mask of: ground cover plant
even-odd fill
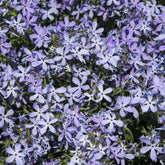
[[[148,0],[143,1],[137,0],[19,0],[0,0],[0,150],[0,164],[35,165],[111,165],[116,164],[127,165],[163,165],[165,161],[165,6],[164,1]]]

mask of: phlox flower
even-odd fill
[[[101,85],[98,85],[98,89],[99,91],[98,95],[99,99],[96,101],[99,102],[104,99],[108,101],[109,102],[110,102],[113,100],[107,95],[111,93],[113,89],[111,87],[107,88],[104,90],[103,89],[103,84],[99,84]]]
[[[56,16],[59,12],[58,9],[60,9],[61,5],[59,2],[58,4],[56,0],[50,0],[48,4],[48,5],[51,9],[52,13],[54,13]]]
[[[85,4],[82,10],[84,12],[90,11],[89,12],[89,18],[93,18],[94,14],[95,11],[96,13],[96,7],[94,5],[90,6],[89,4]]]
[[[42,125],[42,128],[40,128],[40,133],[42,134],[46,133],[46,132],[49,127],[49,131],[53,133],[56,133],[56,131],[54,127],[54,126],[51,125],[55,123],[59,120],[55,118],[50,118],[52,117],[48,114],[50,113],[46,113],[46,114],[42,116],[44,120],[41,120],[37,123],[40,125]]]
[[[39,26],[37,26],[33,29],[35,29],[36,33],[30,35],[30,37],[32,40],[35,39],[34,43],[35,41],[35,45],[36,43],[39,48],[44,44],[44,41],[48,41],[49,39],[47,36],[47,29],[43,27]]]
[[[8,23],[11,27],[16,28],[17,32],[21,34],[24,34],[24,30],[26,29],[25,26],[26,28],[26,23],[25,22],[21,23],[21,21],[23,18],[21,14],[18,14],[17,16],[17,20],[13,17],[11,17],[11,21],[6,21],[6,23]]]
[[[18,71],[14,71],[14,73],[13,73],[15,77],[19,78],[19,82],[22,82],[27,80],[30,75],[28,72],[31,70],[31,67],[23,68],[20,64],[18,67]]]
[[[2,54],[4,55],[9,52],[11,47],[11,43],[7,42],[6,43],[7,39],[8,38],[4,37],[0,39],[0,49]]]
[[[63,48],[65,47],[61,48],[63,47],[56,48],[56,50],[55,50],[57,54],[54,58],[53,60],[55,61],[59,61],[57,62],[61,61],[61,65],[64,66],[67,64],[67,60],[70,60],[74,57],[70,54],[69,53],[70,49],[69,49],[68,45],[67,47]]]
[[[118,6],[119,4],[120,6],[120,1],[118,0],[108,0],[107,2],[107,6],[109,6],[113,3]]]
[[[65,113],[70,115],[71,119],[77,128],[78,127],[80,126],[80,121],[83,117],[83,115],[78,113],[79,109],[78,105],[77,104],[74,108],[74,111],[72,111],[69,109],[66,110]]]
[[[30,0],[27,0],[26,4],[25,1],[26,0],[21,0],[20,3],[22,4],[17,6],[16,4],[15,10],[19,11],[22,10],[22,12],[23,16],[27,15],[30,16],[30,14],[35,12],[34,8],[33,8]]]
[[[165,83],[163,78],[160,78],[156,75],[154,75],[152,79],[152,85],[148,88],[151,88],[153,93],[153,94],[157,94],[159,90],[161,94],[165,93]]]
[[[25,163],[24,159],[23,159],[26,155],[26,154],[22,152],[21,145],[22,144],[16,143],[15,145],[15,149],[14,151],[11,147],[7,147],[6,150],[6,151],[9,155],[10,154],[12,155],[8,157],[7,156],[6,163],[12,163],[15,159],[16,165],[24,165]]]
[[[59,128],[58,131],[61,132],[61,133],[58,138],[58,140],[59,142],[63,140],[65,138],[70,144],[73,140],[72,135],[73,132],[74,134],[77,130],[77,128],[75,127],[70,126],[71,124],[71,120],[69,120],[64,124],[64,128],[62,129]]]
[[[81,13],[83,13],[83,12],[79,6],[78,4],[76,7],[77,10],[73,11],[72,14],[72,15],[76,15],[76,19],[78,20]]]
[[[141,107],[143,112],[148,112],[150,109],[152,112],[156,112],[158,110],[157,105],[157,100],[153,100],[153,95],[152,94],[148,94],[147,96],[147,100],[146,98],[142,104],[141,102]]]
[[[129,106],[131,102],[131,98],[130,97],[122,96],[118,96],[116,105],[114,106],[118,109],[120,109],[120,113],[121,117],[125,117],[128,112],[133,113],[134,117],[137,118],[139,117],[139,114],[135,107],[133,107]]]
[[[3,127],[5,121],[6,122],[10,124],[13,124],[13,120],[12,119],[8,119],[8,116],[10,116],[14,114],[14,112],[11,108],[6,114],[5,116],[5,110],[3,106],[0,106],[0,128]]]
[[[54,9],[51,9],[47,10],[41,9],[42,14],[43,12],[42,20],[46,20],[47,18],[51,20],[51,21],[54,20],[54,16],[50,15],[54,12]]]
[[[82,92],[82,88],[84,90],[88,90],[89,89],[89,85],[84,85],[87,80],[87,77],[85,76],[81,78],[82,82],[80,82],[80,80],[78,78],[74,77],[72,78],[72,82],[78,86],[76,87],[74,87],[72,88],[77,90],[75,91],[81,94]]]
[[[121,159],[125,157],[125,153],[120,152],[121,148],[120,149],[120,145],[119,145],[115,147],[112,146],[110,147],[111,153],[109,157],[111,158],[109,159],[114,159],[114,157],[118,165],[119,163],[120,165],[120,157]]]
[[[157,162],[157,157],[158,153],[164,153],[165,151],[163,147],[159,147],[157,146],[160,142],[160,140],[159,139],[155,139],[154,143],[151,143],[150,141],[150,145],[142,147],[140,150],[141,154],[142,152],[143,154],[148,152],[149,150],[150,152],[150,157],[153,161]],[[157,150],[157,154],[156,152]]]
[[[113,132],[113,131],[115,127],[116,124],[118,127],[123,127],[124,125],[123,121],[119,120],[116,120],[116,115],[114,113],[110,114],[109,113],[105,113],[104,115],[105,119],[104,119],[100,122],[104,125],[110,125],[108,126],[108,130],[109,132]]]
[[[7,87],[7,93],[6,91],[7,96],[6,94],[5,98],[10,98],[8,97],[13,96],[15,99],[17,96],[17,91],[19,91],[20,90],[18,86],[15,86],[15,80],[13,79],[14,80],[10,80],[10,86]]]
[[[44,116],[44,111],[45,113],[48,109],[48,105],[46,104],[42,107],[40,108],[38,104],[36,102],[35,104],[34,102],[33,107],[36,111],[31,112],[29,115],[31,118],[36,117],[36,121],[40,121],[38,120],[42,119],[40,118]]]

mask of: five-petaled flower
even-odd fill
[[[26,155],[23,151],[22,153],[21,144],[17,143],[15,145],[15,149],[14,151],[11,147],[7,147],[6,150],[6,151],[9,155],[10,154],[12,155],[8,157],[7,156],[6,163],[12,163],[15,159],[16,165],[24,165],[25,161],[24,162],[24,158]]]
[[[150,158],[154,161],[156,162],[157,161],[157,157],[158,153],[164,153],[165,151],[163,147],[158,147],[159,142],[160,144],[160,139],[155,139],[154,143],[149,142],[151,143],[150,144],[141,148],[140,151],[140,152],[144,154],[145,153],[149,151],[150,150],[151,150],[150,154]],[[156,152],[157,150],[157,154]]]

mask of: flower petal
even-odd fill
[[[145,153],[149,151],[151,148],[150,146],[144,146],[146,147],[142,147],[140,151],[141,153]]]

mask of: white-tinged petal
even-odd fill
[[[151,148],[150,146],[144,146],[146,147],[142,147],[140,150],[141,153],[145,153],[149,151]]]
[[[7,156],[6,163],[12,163],[14,160],[14,156],[9,156],[8,158]]]
[[[23,158],[17,157],[16,158],[16,165],[24,165],[24,163]]]
[[[15,153],[13,149],[11,147],[7,147],[6,150],[6,152],[10,154],[14,154]]]

